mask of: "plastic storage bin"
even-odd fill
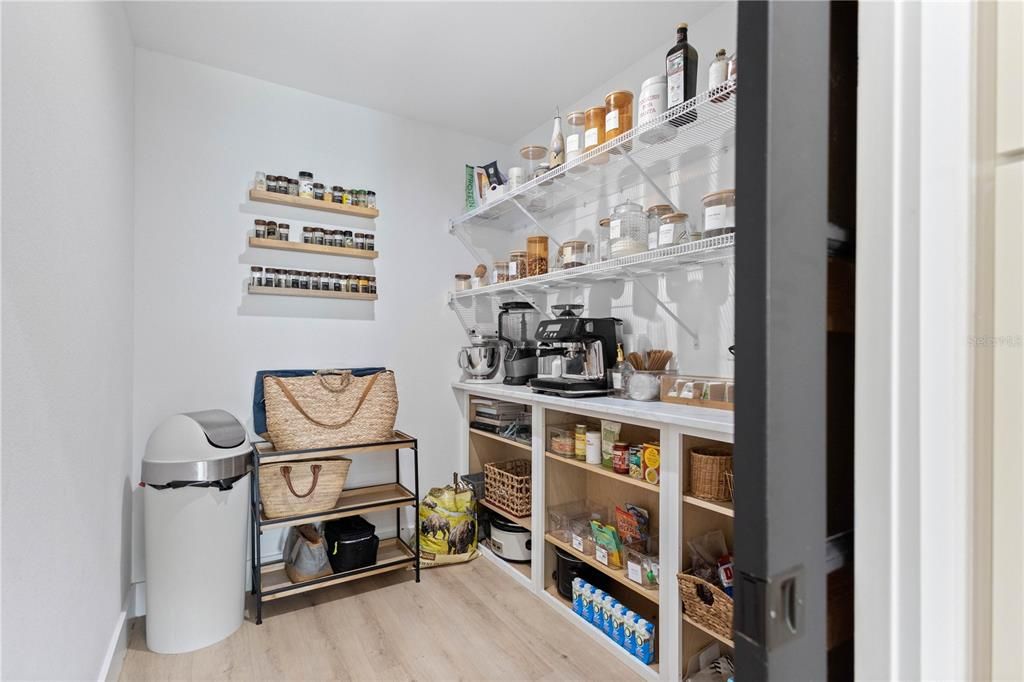
[[[328,555],[334,573],[346,572],[373,565],[376,561],[379,539],[375,533],[375,526],[358,515],[324,522],[324,536],[327,543]]]
[[[549,451],[560,456],[571,458],[575,457],[575,433],[574,429],[554,427],[548,428],[548,447]]]
[[[624,547],[624,562],[626,569],[626,575],[629,580],[640,585],[646,589],[657,589],[659,584],[659,556],[646,554],[628,547]]]

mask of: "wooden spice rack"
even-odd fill
[[[251,189],[248,197],[252,201],[296,207],[351,216],[365,218],[374,219],[379,216],[379,211],[375,208],[356,206],[349,204],[340,204],[327,201],[276,193],[263,190]]]
[[[249,285],[248,290],[248,294],[320,298],[365,301],[376,301],[378,298],[377,294],[368,294],[330,291],[322,291],[307,289],[255,286]]]
[[[299,252],[348,257],[372,260],[378,258],[379,252],[362,249],[330,246],[265,238],[249,237],[249,247],[270,249],[293,252]]]

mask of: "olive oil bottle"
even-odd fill
[[[669,109],[695,97],[698,68],[698,52],[687,40],[688,24],[680,23],[677,27],[677,43],[668,52],[666,56],[667,98],[667,105]],[[678,127],[696,120],[696,113],[691,111],[675,117],[670,121],[672,125]]]

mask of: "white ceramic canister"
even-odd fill
[[[642,85],[637,107],[638,117],[637,127],[642,127],[665,113],[667,105],[667,77],[663,75],[656,75],[645,80]],[[674,136],[678,130],[670,126],[660,126],[639,135],[639,140],[651,144],[664,141]]]
[[[600,431],[587,431],[586,436],[586,463],[600,465],[601,463],[601,435]]]

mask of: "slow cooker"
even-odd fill
[[[531,534],[529,530],[514,524],[495,514],[491,514],[491,548],[494,553],[506,560],[516,562],[525,562],[531,560]]]

